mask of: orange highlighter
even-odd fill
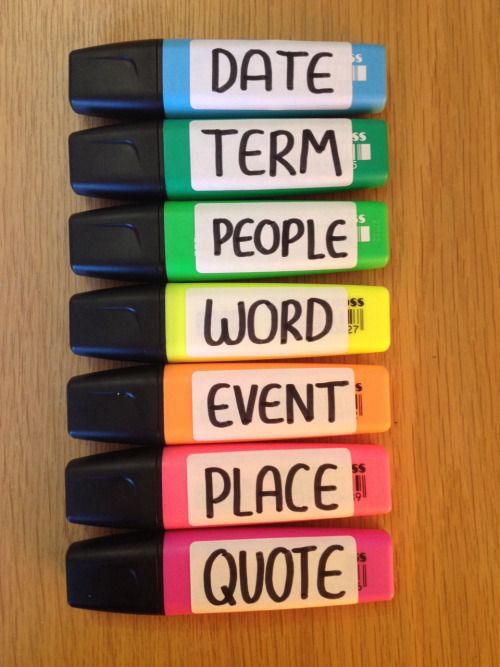
[[[131,367],[76,376],[68,382],[68,430],[72,437],[92,440],[140,444],[171,445],[210,442],[230,442],[302,438],[384,432],[391,426],[388,371],[382,366],[321,363],[303,363],[237,362],[231,363],[183,364]]]

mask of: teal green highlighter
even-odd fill
[[[235,202],[222,201],[212,202],[172,201],[110,207],[73,214],[69,221],[71,266],[77,274],[123,280],[161,282],[193,282],[250,279],[372,269],[386,266],[389,257],[388,220],[386,204],[378,202],[326,201],[311,200],[293,201],[274,200],[261,201],[246,200]]]
[[[384,121],[371,119],[329,118],[286,118],[211,119],[193,120],[179,119],[103,126],[73,133],[69,139],[70,174],[73,190],[81,195],[122,199],[141,199],[206,200],[264,198],[384,186],[388,176],[387,128]]]

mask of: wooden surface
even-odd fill
[[[2,0],[0,7],[0,89],[1,325],[0,329],[1,515],[1,664],[5,667],[160,665],[202,667],[333,665],[473,666],[494,664],[494,518],[495,472],[493,383],[495,307],[494,274],[495,191],[498,187],[494,128],[495,16],[492,2],[456,0],[402,1],[211,0],[112,0]],[[390,205],[392,258],[386,270],[346,275],[338,280],[388,285],[393,297],[393,343],[390,352],[367,359],[388,364],[392,376],[393,426],[389,434],[364,439],[389,447],[393,468],[393,511],[390,516],[342,522],[346,525],[384,527],[392,534],[395,547],[396,595],[393,602],[345,608],[219,616],[163,618],[110,615],[69,609],[65,601],[64,552],[70,541],[102,532],[65,523],[63,476],[65,463],[72,457],[107,448],[70,440],[65,431],[65,383],[72,374],[109,367],[109,363],[75,358],[68,349],[68,297],[101,283],[72,276],[68,263],[67,215],[98,203],[77,198],[69,188],[66,139],[69,132],[90,124],[71,112],[67,99],[67,54],[72,49],[95,43],[162,36],[326,39],[381,42],[388,48],[389,102],[383,116],[389,122],[391,170],[389,185],[380,191],[356,193],[361,198],[380,198]]]

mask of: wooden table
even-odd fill
[[[3,0],[0,7],[1,256],[0,398],[1,446],[1,659],[3,667],[160,665],[201,667],[352,665],[492,666],[494,643],[493,591],[495,464],[493,386],[495,292],[493,288],[495,212],[492,197],[499,184],[494,172],[494,53],[495,33],[493,2],[456,0],[389,1],[223,0],[141,0]],[[107,448],[70,439],[66,434],[65,383],[72,374],[110,367],[110,363],[73,357],[68,349],[68,299],[72,293],[100,286],[100,281],[77,278],[68,267],[67,217],[72,212],[100,204],[71,194],[68,175],[67,134],[91,124],[71,111],[67,98],[67,58],[69,50],[96,43],[163,36],[328,39],[384,43],[388,49],[389,103],[383,117],[389,122],[391,170],[389,185],[380,191],[356,193],[355,197],[384,200],[390,205],[392,257],[387,269],[331,279],[389,286],[393,300],[393,343],[390,352],[367,359],[388,365],[392,377],[393,425],[389,435],[364,439],[386,445],[392,457],[394,494],[392,515],[340,523],[388,529],[395,543],[396,595],[393,602],[344,608],[233,615],[166,618],[102,614],[70,609],[65,600],[64,552],[70,541],[105,532],[65,523],[63,472],[69,458]]]

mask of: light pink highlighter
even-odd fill
[[[201,449],[195,445],[164,449],[162,457],[162,498],[163,528],[170,529],[192,527],[251,524],[338,518],[348,516],[372,515],[389,512],[391,507],[390,478],[388,455],[382,447],[371,445],[335,445],[322,443],[292,444],[262,444],[206,445]]]
[[[388,513],[391,505],[388,453],[381,447],[373,445],[338,445],[310,442],[300,444],[275,444],[190,445],[168,448],[138,448],[105,453],[73,460],[66,467],[66,506],[68,519],[74,522],[118,528],[142,528],[177,529],[306,521]]]

